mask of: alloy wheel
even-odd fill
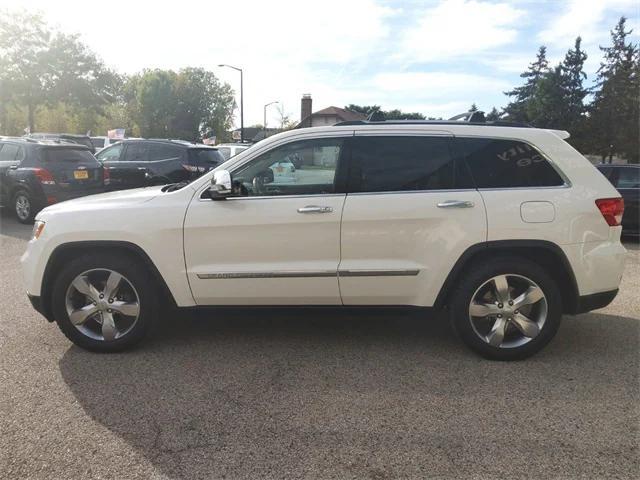
[[[66,310],[70,321],[82,334],[93,339],[103,341],[111,341],[119,339],[131,331],[138,320],[140,312],[140,302],[138,294],[129,280],[121,274],[109,269],[92,269],[79,274],[68,287],[65,298]]]
[[[503,274],[491,278],[482,284],[473,295],[469,308],[469,319],[474,331],[485,343],[498,348],[514,348],[528,343],[539,335],[546,321],[548,312],[548,303],[543,291],[534,281],[522,275],[508,274]]]
[[[15,207],[16,213],[19,219],[24,221],[28,219],[30,215],[31,211],[31,206],[30,201],[27,195],[21,193],[16,196],[15,203]]]

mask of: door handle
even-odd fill
[[[470,208],[474,206],[474,203],[470,201],[450,200],[446,200],[448,201],[441,202],[437,204],[437,207],[442,208]]]
[[[328,213],[333,212],[333,208],[332,207],[324,206],[320,206],[310,205],[308,206],[302,207],[297,209],[297,212],[300,213],[304,214],[311,213]]]

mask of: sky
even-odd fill
[[[189,66],[205,67],[235,88],[239,105],[239,72],[217,66],[226,63],[244,69],[244,126],[263,122],[263,106],[277,100],[294,121],[299,121],[301,94],[312,94],[314,111],[330,106],[343,107],[350,103],[419,112],[429,116],[446,118],[465,111],[474,101],[482,111],[503,106],[509,101],[502,92],[522,83],[519,75],[533,60],[539,45],[547,45],[550,62],[558,63],[580,34],[587,54],[587,86],[591,85],[602,56],[598,46],[610,44],[610,31],[622,14],[628,17],[628,26],[635,29],[633,40],[637,42],[640,31],[640,0],[524,0],[520,1],[454,0],[396,1],[378,0],[271,0],[267,1],[225,0],[183,0],[179,2],[67,0],[0,0],[0,8],[11,10],[20,8],[41,13],[52,26],[68,33],[76,33],[106,64],[120,73],[133,73],[146,68],[178,69]],[[276,104],[268,108],[267,125],[277,126]],[[239,126],[239,111],[234,122]]]

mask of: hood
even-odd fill
[[[125,207],[146,202],[153,199],[161,193],[162,186],[154,186],[128,190],[124,190],[81,197],[76,199],[61,202],[45,208],[36,217],[42,218],[52,213],[69,211],[93,210],[102,208]]]

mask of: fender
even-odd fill
[[[44,271],[41,287],[41,313],[50,321],[54,321],[51,310],[51,293],[52,279],[63,262],[68,259],[70,255],[81,253],[82,251],[100,249],[106,250],[108,249],[125,251],[133,255],[141,261],[150,271],[172,307],[176,306],[175,300],[163,277],[147,253],[139,246],[133,243],[125,241],[91,241],[86,241],[70,242],[59,245],[54,249],[50,256]]]
[[[533,252],[545,251],[547,255],[552,255],[558,262],[555,266],[555,277],[564,293],[563,298],[563,310],[567,313],[577,313],[579,306],[579,292],[574,272],[566,256],[560,247],[555,243],[543,240],[501,240],[484,242],[473,245],[466,250],[458,259],[449,273],[434,303],[434,308],[441,308],[446,305],[449,294],[455,286],[457,280],[466,267],[481,256],[508,253],[520,255],[535,261],[539,260]]]

